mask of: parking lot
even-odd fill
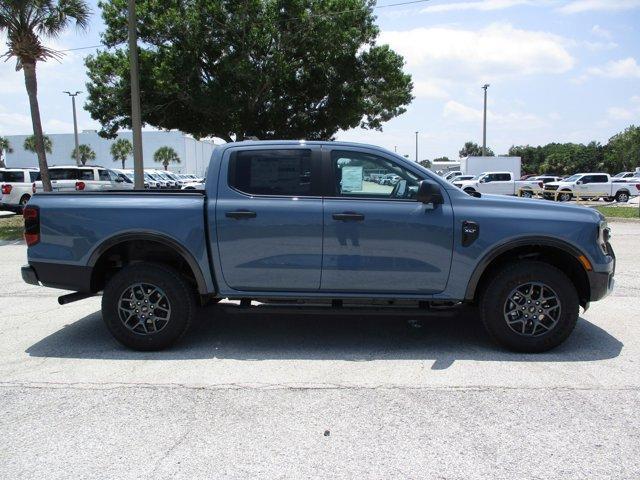
[[[229,316],[213,306],[203,311],[193,331],[174,349],[156,354],[127,351],[113,340],[101,323],[99,297],[58,307],[58,291],[24,285],[18,268],[27,260],[23,244],[0,246],[0,308],[3,313],[0,334],[0,477],[5,478],[104,478],[107,470],[110,478],[282,478],[384,478],[388,477],[433,478],[637,478],[640,471],[640,410],[640,336],[636,319],[640,295],[640,264],[637,250],[640,222],[612,223],[613,245],[618,256],[615,293],[584,312],[572,337],[558,349],[542,355],[523,355],[501,351],[489,343],[472,310],[436,318],[270,315]]]

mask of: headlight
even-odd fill
[[[604,254],[608,254],[607,248],[607,244],[611,237],[611,232],[605,219],[599,222],[598,231],[598,243]]]

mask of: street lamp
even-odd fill
[[[416,131],[415,134],[415,162],[418,162],[418,131]]]
[[[75,147],[74,154],[76,161],[77,165],[80,165],[79,142],[78,136],[77,121],[75,99],[76,96],[82,92],[78,91],[73,93],[68,91],[62,92],[67,94],[71,97],[72,101],[74,131]]]
[[[486,156],[486,132],[487,110],[487,89],[488,89],[490,85],[486,84],[481,87],[484,91],[484,103],[483,126],[483,137],[482,156]]]

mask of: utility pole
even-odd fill
[[[79,150],[79,143],[77,123],[75,97],[82,92],[78,91],[74,93],[67,91],[62,92],[67,94],[71,97],[72,101],[74,132],[75,146],[74,155],[77,165],[81,165]]]
[[[487,112],[487,90],[490,85],[486,84],[481,87],[484,91],[484,103],[483,126],[483,137],[482,156],[486,156],[486,134]]]
[[[415,161],[417,164],[418,160],[418,131],[416,131],[415,134]]]
[[[130,60],[131,94],[131,112],[133,143],[134,169],[134,189],[144,189],[141,121],[140,93],[139,80],[139,66],[137,46],[137,23],[135,7],[135,0],[128,0],[128,40]]]
[[[397,146],[398,145],[394,146],[394,152],[397,153]]]

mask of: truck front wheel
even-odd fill
[[[103,319],[109,331],[120,343],[135,350],[148,351],[161,350],[177,342],[187,331],[196,308],[194,293],[182,276],[172,268],[164,265],[148,263],[136,263],[128,266],[119,271],[106,285],[102,301],[102,311]]]
[[[480,300],[480,310],[483,323],[491,338],[499,344],[513,351],[532,353],[547,351],[561,344],[571,333],[576,325],[579,313],[579,300],[576,290],[571,281],[562,271],[546,263],[534,261],[523,261],[516,263],[508,264],[495,273],[482,293]]]

